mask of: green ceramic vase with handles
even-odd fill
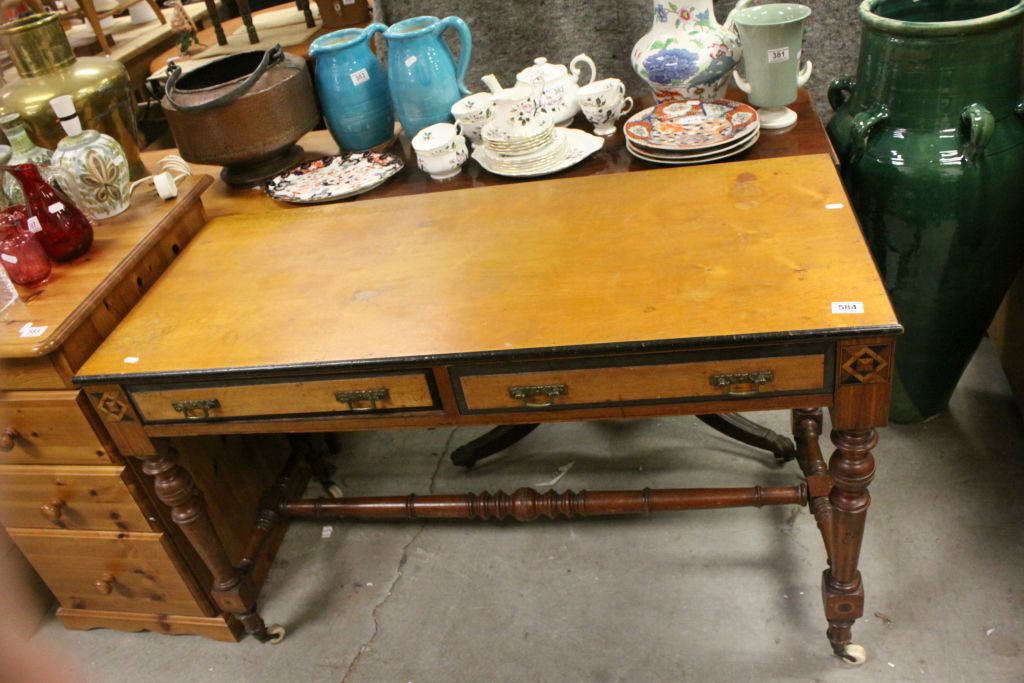
[[[858,76],[835,79],[827,94],[835,112],[826,129],[840,158],[844,183],[896,311],[907,332],[896,344],[891,420],[904,423],[921,421],[943,411],[1024,258],[1024,101],[1021,88],[1024,0],[865,0],[859,9],[863,27]]]

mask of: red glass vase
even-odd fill
[[[0,213],[0,262],[8,273],[12,281],[23,286],[32,287],[41,283],[51,274],[51,264],[44,249],[34,233],[29,232],[27,228],[27,216],[23,213],[21,206],[6,209]]]
[[[67,262],[84,255],[90,248],[93,238],[92,227],[85,215],[64,195],[44,180],[35,164],[21,164],[13,166],[3,166],[2,170],[11,173],[21,185],[26,202],[29,230],[35,233],[50,258],[58,262]]]

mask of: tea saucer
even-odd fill
[[[601,149],[604,144],[604,138],[590,134],[582,130],[569,128],[570,129],[560,129],[564,134],[567,148],[564,156],[540,168],[532,168],[528,170],[508,170],[495,166],[491,161],[486,149],[482,147],[474,150],[472,156],[484,169],[496,175],[522,178],[543,176],[561,171],[574,165]]]
[[[628,119],[623,128],[626,139],[635,145],[646,149],[657,150],[691,151],[713,147],[737,140],[751,134],[755,126],[759,125],[756,109],[746,104],[727,100],[715,100],[709,101],[689,100],[665,102],[637,113]]]
[[[720,153],[709,155],[696,155],[689,157],[683,156],[667,159],[665,155],[653,156],[635,146],[627,140],[626,147],[630,154],[644,161],[656,164],[678,166],[695,165],[720,161],[740,154],[750,149],[759,139],[761,133],[758,132],[748,138],[741,144],[736,147]]]
[[[333,202],[360,194],[376,188],[405,167],[402,158],[386,152],[365,151],[325,157],[301,164],[266,181],[264,192],[273,199],[298,204],[315,204]]]

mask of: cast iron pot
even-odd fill
[[[295,165],[302,160],[302,149],[294,143],[304,134],[315,127],[320,119],[313,87],[304,60],[283,52],[279,45],[266,51],[250,51],[219,59],[185,74],[173,63],[168,68],[168,78],[161,104],[181,156],[191,162],[225,166],[220,176],[227,184],[245,186],[255,184]]]

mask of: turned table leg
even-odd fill
[[[827,635],[835,653],[850,661],[856,662],[863,661],[864,649],[851,644],[853,623],[863,615],[864,595],[858,564],[867,510],[870,503],[868,487],[874,477],[875,465],[871,450],[879,441],[873,429],[858,430],[836,430],[831,433],[836,449],[829,462],[829,471],[834,482],[830,497],[832,507],[831,566],[823,572],[822,590],[826,616],[829,623]]]
[[[170,508],[172,520],[179,527],[211,572],[214,582],[210,593],[219,608],[235,616],[242,624],[247,632],[262,642],[279,642],[284,637],[284,629],[276,625],[267,628],[257,610],[255,586],[247,573],[237,570],[232,564],[211,522],[201,494],[188,470],[177,463],[177,452],[169,447],[165,454],[141,459],[143,472],[153,477],[157,498]]]

